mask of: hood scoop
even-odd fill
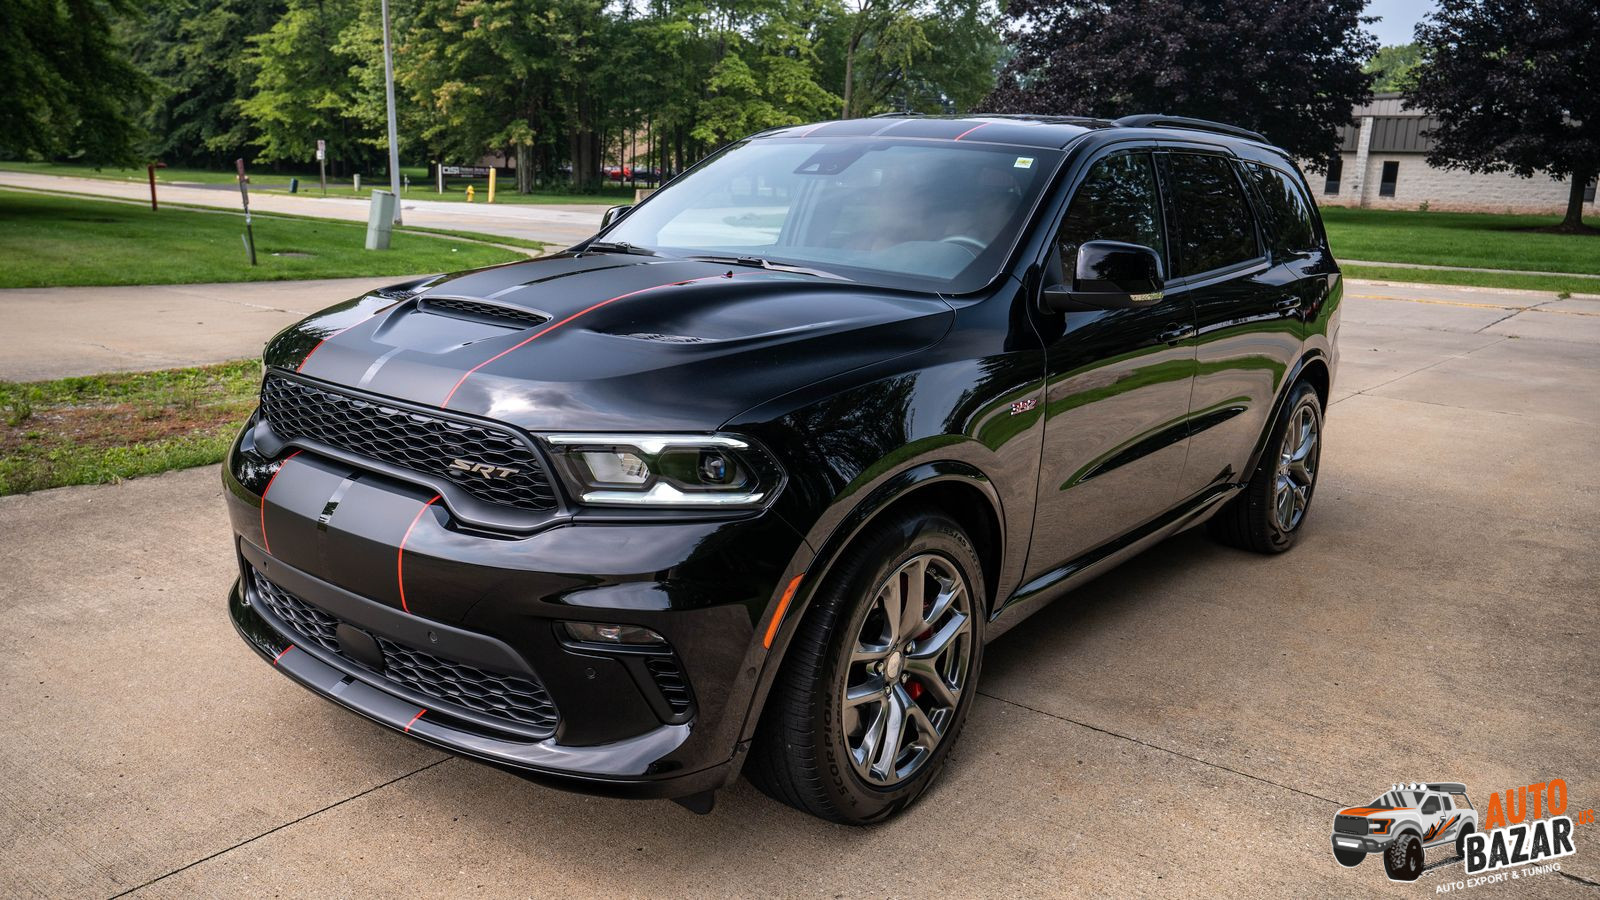
[[[458,318],[487,322],[498,325],[522,328],[534,327],[548,322],[550,317],[526,308],[470,298],[443,296],[436,297],[426,296],[418,304],[419,311]]]
[[[712,342],[713,339],[702,337],[684,335],[653,333],[632,333],[618,336],[632,339],[672,344],[695,344]]]

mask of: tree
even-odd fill
[[[842,85],[841,113],[846,118],[893,110],[949,113],[969,110],[993,89],[996,69],[1003,49],[996,27],[997,12],[991,0],[832,0],[823,4],[818,20],[818,54],[825,64],[819,79],[826,85]]]
[[[149,95],[151,81],[132,64],[115,35],[114,22],[118,16],[135,14],[131,0],[8,0],[0,22],[0,81],[6,96],[0,104],[0,155],[11,157],[30,155],[75,158],[94,164],[134,164],[139,133],[132,111]]]
[[[1364,66],[1364,71],[1374,76],[1373,90],[1380,92],[1397,92],[1406,90],[1410,85],[1413,71],[1421,59],[1420,47],[1415,43],[1382,46]]]
[[[250,36],[268,31],[284,12],[282,0],[168,0],[150,5],[142,21],[126,19],[121,23],[135,64],[155,80],[154,98],[139,117],[142,127],[151,136],[146,148],[150,158],[173,163],[226,166],[248,149],[259,136],[249,120],[242,117],[236,101],[247,94],[257,72],[247,58]]]
[[[341,34],[357,22],[357,0],[290,0],[286,13],[267,32],[250,37],[253,50],[246,58],[257,68],[250,95],[238,103],[241,113],[259,131],[257,161],[308,163],[314,159],[317,139],[327,140],[329,166],[337,173],[341,162],[372,164],[381,159],[359,110],[359,82],[349,74],[362,61],[339,42]]]
[[[1572,232],[1594,231],[1582,223],[1583,191],[1600,166],[1600,7],[1591,0],[1522,0],[1513,4],[1497,0],[1440,0],[1438,11],[1416,27],[1423,55],[1408,102],[1431,113],[1439,122],[1429,133],[1435,145],[1428,157],[1430,164],[1479,172],[1511,171],[1526,178],[1539,171],[1570,180],[1568,208],[1558,230]]]
[[[1007,37],[1017,52],[984,106],[992,111],[1117,117],[1137,113],[1165,113],[1217,120],[1257,130],[1298,157],[1322,163],[1337,157],[1340,125],[1348,124],[1353,106],[1369,101],[1371,77],[1360,66],[1376,50],[1376,39],[1362,29],[1364,0],[1327,0],[1315,4],[1278,0],[1250,4],[1241,0],[1009,0]]]

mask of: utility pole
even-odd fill
[[[383,37],[390,174],[391,190],[395,197],[393,224],[398,225],[402,224],[402,204],[398,201],[401,195],[393,68],[390,29],[389,0],[382,0],[381,10]]]

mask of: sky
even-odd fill
[[[1378,16],[1382,19],[1369,26],[1382,45],[1402,44],[1412,42],[1414,26],[1436,7],[1433,0],[1371,0],[1366,9],[1366,15]]]

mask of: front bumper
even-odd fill
[[[1330,837],[1333,849],[1344,852],[1381,853],[1393,842],[1393,835],[1355,835],[1336,832]]]
[[[230,616],[243,639],[284,674],[330,701],[426,743],[554,786],[616,796],[681,797],[720,787],[738,775],[759,683],[771,673],[760,633],[780,588],[809,561],[803,539],[774,515],[733,522],[694,521],[639,524],[559,522],[527,535],[485,534],[457,526],[447,509],[420,490],[307,452],[274,469],[264,498],[259,492],[261,460],[236,448],[223,472],[240,572],[229,599]],[[378,646],[405,654],[413,668],[468,671],[478,678],[511,678],[554,708],[550,717],[512,720],[456,691],[390,678],[389,656],[376,657]],[[559,626],[564,621],[622,623],[647,627],[666,638],[666,647],[647,650],[576,643]],[[261,596],[266,589],[291,595],[314,620],[290,616]],[[332,636],[335,626],[353,628],[351,646],[370,645],[371,653],[348,651]]]

